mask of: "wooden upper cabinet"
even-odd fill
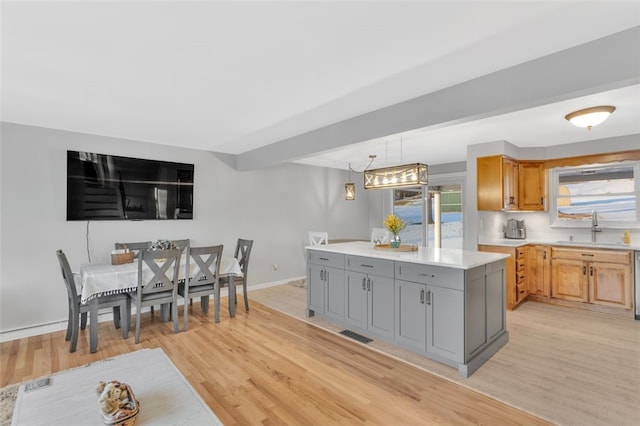
[[[519,206],[519,177],[518,162],[504,156],[502,160],[503,174],[503,210],[518,210]]]
[[[479,211],[493,211],[546,210],[546,175],[543,161],[519,161],[500,155],[477,158],[477,202]]]
[[[517,179],[518,173],[516,161],[501,155],[482,157],[477,158],[477,198],[478,210],[491,211],[513,210],[517,209],[517,198],[518,184]]]
[[[546,173],[543,161],[520,161],[518,165],[518,182],[519,187],[518,196],[518,210],[538,210],[542,211],[547,210],[546,193]]]

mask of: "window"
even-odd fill
[[[423,245],[423,240],[424,230],[423,226],[424,218],[424,206],[423,187],[409,187],[411,188],[393,189],[393,213],[404,220],[407,226],[400,234],[402,244],[417,245]]]
[[[440,192],[441,241],[441,248],[463,248],[462,203],[462,184],[449,179],[450,183],[446,183],[424,187],[412,187],[393,190],[393,212],[407,223],[407,227],[400,234],[402,244],[412,244],[423,245],[423,241],[427,241],[426,246],[434,247],[434,192]]]
[[[596,211],[599,222],[603,226],[631,226],[639,224],[639,216],[640,162],[622,162],[604,165],[600,164],[575,167],[556,168],[551,170],[552,212],[553,226],[590,226],[592,213]]]

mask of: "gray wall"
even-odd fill
[[[107,262],[114,242],[146,240],[191,238],[193,246],[223,243],[225,254],[232,255],[237,237],[255,239],[251,263],[250,285],[282,281],[306,275],[303,248],[307,244],[307,230],[327,230],[332,238],[369,238],[369,195],[359,188],[356,201],[345,201],[343,192],[347,171],[292,164],[253,171],[237,172],[213,153],[127,140],[6,123],[0,123],[0,130],[0,232],[0,332],[64,321],[67,315],[66,295],[55,253],[58,248],[65,251],[74,270],[88,261],[86,240],[87,222],[66,222],[66,150],[81,150],[125,156],[191,163],[195,163],[194,221],[96,221],[89,224],[89,248],[93,262]]]

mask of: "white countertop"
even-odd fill
[[[531,244],[576,247],[600,248],[605,249],[630,250],[640,250],[640,243],[627,244],[607,242],[596,242],[596,243],[581,241],[560,241],[552,240],[530,239],[496,239],[492,240],[479,240],[478,244],[483,245],[489,245],[511,247],[518,247]]]
[[[329,252],[348,255],[352,255],[422,264],[449,267],[459,269],[468,269],[505,259],[510,256],[505,254],[462,250],[457,249],[441,248],[419,247],[418,251],[408,252],[399,252],[387,250],[376,250],[371,242],[347,242],[333,244],[310,246],[306,246],[304,249]]]

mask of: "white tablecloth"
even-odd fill
[[[82,285],[81,298],[81,302],[85,303],[96,297],[106,295],[132,292],[137,289],[138,275],[138,262],[137,260],[132,263],[119,265],[103,264],[94,263],[81,265],[80,270],[80,278]],[[243,276],[238,260],[230,256],[223,256],[221,260],[220,271],[220,276]],[[148,279],[153,278],[153,272],[143,266],[143,274],[148,274]],[[197,266],[193,260],[190,264],[190,271],[194,273]],[[184,263],[181,263],[180,274],[181,278],[184,278]]]

